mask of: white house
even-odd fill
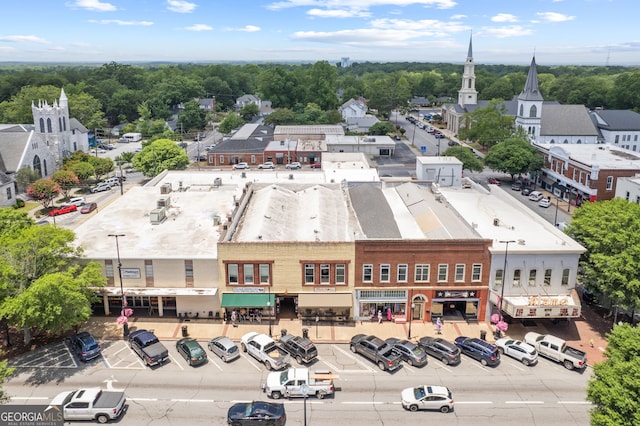
[[[350,118],[358,118],[363,117],[367,114],[368,108],[366,103],[362,98],[357,99],[351,98],[340,106],[338,110],[345,121],[346,121]]]

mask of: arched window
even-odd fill
[[[551,144],[555,144],[555,140],[553,139],[551,139],[549,143]]]
[[[42,162],[43,164],[44,176],[47,176],[48,175],[48,171],[46,159],[45,158]]]
[[[47,131],[48,133],[52,133],[52,126],[51,119],[49,118],[47,118]]]
[[[63,118],[59,117],[59,131],[61,132],[63,130],[62,123],[62,119]]]
[[[563,142],[563,144],[568,144],[568,140],[566,138]]]
[[[35,155],[37,156],[34,156],[32,167],[35,172],[41,177],[43,176],[41,166],[41,162],[39,156]]]
[[[40,129],[40,133],[44,133],[45,132],[45,128],[44,119],[42,118],[39,119]]]
[[[523,105],[520,105],[519,114],[521,116],[523,116]]]
[[[537,107],[534,105],[532,105],[530,109],[530,112],[529,117],[533,118],[537,117]]]

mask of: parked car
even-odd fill
[[[258,166],[258,169],[275,169],[275,164],[272,162],[268,161],[263,163]]]
[[[69,338],[71,349],[78,357],[81,361],[85,362],[98,357],[101,355],[101,348],[93,336],[88,332],[82,332],[75,334]]]
[[[208,359],[206,353],[199,343],[195,340],[189,337],[180,339],[176,343],[176,348],[178,352],[183,356],[190,366],[200,365],[206,363]]]
[[[310,168],[319,169],[321,168],[321,163],[314,163],[310,165]]]
[[[456,364],[460,363],[461,359],[461,350],[454,344],[444,339],[426,336],[420,339],[419,344],[425,351],[428,354],[438,359],[447,365]]]
[[[400,361],[403,359],[398,351],[381,339],[373,335],[358,334],[352,337],[350,344],[350,350],[354,353],[359,353],[373,362],[383,371],[393,371],[400,367]]]
[[[413,412],[420,410],[438,410],[443,413],[447,413],[454,410],[454,401],[451,393],[449,389],[443,386],[434,386],[425,385],[404,389],[401,394],[402,407]]]
[[[547,208],[551,206],[551,199],[549,198],[544,198],[540,200],[538,204],[540,207]]]
[[[249,169],[249,167],[248,163],[244,162],[241,162],[233,165],[233,169],[238,170],[244,170]]]
[[[73,205],[61,206],[58,208],[54,209],[49,212],[49,216],[56,216],[73,212],[77,211],[77,207],[76,206],[72,204]]]
[[[286,422],[286,414],[284,404],[280,403],[275,403],[260,401],[253,401],[251,402],[243,402],[232,405],[229,409],[227,415],[227,421],[228,425],[239,426],[265,425],[280,426],[284,426]]]
[[[93,193],[101,192],[110,190],[111,189],[111,185],[105,182],[102,182],[98,184],[90,189],[90,192]]]
[[[444,134],[440,133],[442,132],[438,132],[434,134],[434,137],[437,139],[441,139],[445,138]]]
[[[91,203],[87,203],[81,207],[80,212],[82,214],[87,214],[97,209],[97,203],[93,202],[89,202]]]
[[[537,191],[532,191],[529,195],[529,200],[534,201],[540,201],[544,196],[541,192]]]
[[[85,203],[86,202],[84,197],[74,197],[76,198],[72,198],[68,201],[62,204],[61,207],[65,206],[74,205],[77,207],[80,207],[84,205]]]
[[[522,182],[520,181],[516,181],[512,183],[511,189],[517,191],[521,191],[522,187]]]
[[[521,191],[521,195],[525,196],[529,196],[532,191],[528,188],[523,188]]]
[[[402,358],[408,365],[420,367],[427,365],[428,361],[426,352],[421,347],[410,341],[396,338],[387,338],[385,341],[400,353]]]
[[[500,354],[498,348],[494,345],[478,338],[470,338],[465,336],[461,336],[455,339],[455,343],[465,355],[469,356],[479,361],[484,366],[489,365],[494,366],[500,363]]]
[[[208,348],[225,362],[229,362],[240,357],[240,352],[238,346],[229,338],[225,336],[219,336],[211,339],[208,344]]]
[[[506,338],[501,338],[496,340],[495,344],[498,348],[501,354],[505,354],[521,362],[526,366],[535,365],[538,360],[538,354],[535,348],[529,344],[516,339]]]
[[[459,144],[458,142],[451,140],[449,140],[448,145],[449,146],[458,146]]]
[[[285,167],[288,169],[301,169],[301,167],[302,167],[300,162],[294,162],[287,164]]]
[[[496,178],[491,177],[488,179],[488,183],[490,184],[499,185],[497,186],[501,185],[501,181],[500,180]]]

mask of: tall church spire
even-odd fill
[[[533,56],[526,80],[525,85],[518,99],[533,101],[542,101],[543,99],[542,95],[539,89],[538,77],[537,68],[535,60],[535,56]]]
[[[458,105],[464,108],[467,105],[477,105],[477,97],[478,93],[475,88],[475,67],[472,54],[472,36],[470,36],[468,52],[464,67],[462,79],[462,86],[458,94]]]

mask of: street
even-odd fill
[[[384,372],[361,356],[351,353],[347,344],[318,344],[319,358],[310,368],[331,371],[337,374],[335,396],[322,400],[310,397],[307,401],[307,425],[335,424],[398,426],[416,422],[445,421],[449,424],[510,425],[516,421],[521,425],[555,424],[572,425],[588,425],[590,404],[584,400],[585,391],[591,372],[590,368],[582,373],[565,369],[560,365],[541,358],[536,366],[528,367],[505,356],[496,368],[486,367],[464,355],[459,366],[447,366],[432,357],[424,368],[411,367],[405,364],[395,373]],[[261,390],[268,371],[245,353],[238,359],[227,365],[208,351],[209,363],[199,367],[190,367],[177,352],[173,341],[162,342],[169,348],[170,361],[163,366],[146,368],[123,340],[101,341],[104,356],[84,365],[73,357],[64,342],[58,342],[11,360],[11,365],[17,367],[17,374],[6,383],[5,389],[15,404],[44,404],[59,392],[80,387],[100,386],[105,389],[125,389],[129,410],[118,423],[123,425],[224,424],[227,410],[235,401],[268,400]],[[400,390],[420,384],[445,385],[452,391],[456,410],[452,413],[404,411],[400,403]],[[285,400],[289,425],[303,425],[303,400]],[[206,348],[206,341],[199,342]]]

